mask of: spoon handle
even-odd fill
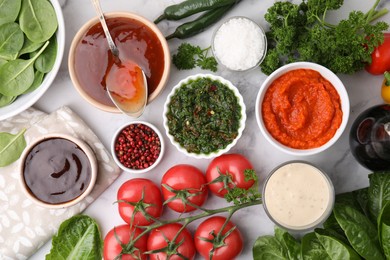
[[[104,15],[101,8],[99,0],[91,0],[94,6],[101,24],[102,24],[102,27],[108,42],[109,47],[111,51],[114,56],[118,57],[119,53],[119,52],[111,36],[105,20]]]

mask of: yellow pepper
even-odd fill
[[[390,103],[390,72],[388,71],[387,70],[384,74],[384,78],[381,89],[381,94],[382,98],[386,103]]]

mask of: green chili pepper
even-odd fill
[[[208,11],[193,21],[188,22],[183,24],[176,28],[175,32],[165,38],[168,40],[174,38],[184,39],[190,37],[199,33],[203,31],[208,27],[220,20],[235,4],[225,6],[215,9]],[[236,1],[239,2],[240,0]]]
[[[237,0],[188,0],[174,5],[168,6],[164,11],[162,15],[157,18],[154,22],[156,24],[165,19],[170,20],[179,20],[183,18],[187,17],[200,12],[210,10],[229,5],[231,5],[237,2]]]

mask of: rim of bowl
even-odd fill
[[[335,191],[333,183],[329,176],[322,169],[311,163],[303,160],[292,160],[283,163],[273,168],[266,178],[262,190],[262,196],[263,206],[264,210],[269,218],[277,225],[289,231],[294,232],[302,232],[310,230],[324,222],[329,216],[332,212],[333,207],[335,202]],[[265,192],[267,184],[270,179],[275,172],[279,169],[285,166],[291,164],[295,163],[299,163],[308,165],[316,169],[323,178],[324,178],[328,185],[329,191],[330,200],[325,210],[321,216],[314,222],[304,226],[300,228],[293,228],[290,226],[284,225],[278,222],[269,212],[267,208],[265,196]]]
[[[40,137],[31,142],[22,153],[19,167],[20,181],[20,185],[25,195],[32,201],[36,204],[43,207],[53,209],[57,209],[69,207],[74,205],[78,203],[83,200],[86,196],[90,194],[93,189],[96,182],[98,169],[98,165],[96,156],[91,147],[84,141],[71,135],[59,133],[51,133]],[[88,158],[91,166],[91,179],[86,190],[79,196],[74,199],[70,201],[65,202],[56,204],[52,204],[42,201],[29,192],[26,184],[24,180],[24,163],[29,153],[35,146],[44,141],[53,138],[65,139],[74,143],[81,148]]]
[[[331,147],[340,137],[346,128],[350,113],[350,103],[348,94],[344,85],[337,75],[327,68],[318,64],[310,62],[295,62],[283,66],[276,70],[268,76],[261,86],[256,99],[256,109],[255,107],[256,120],[261,132],[268,142],[272,144],[277,149],[291,155],[300,156],[307,156],[317,154]],[[308,149],[297,149],[289,147],[280,143],[275,139],[272,136],[265,127],[262,116],[262,102],[267,89],[272,82],[279,77],[289,71],[295,70],[298,69],[311,69],[318,72],[333,85],[340,97],[342,113],[343,111],[342,121],[339,127],[333,137],[320,147]]]
[[[161,161],[165,151],[165,145],[163,137],[161,132],[157,127],[150,123],[145,121],[138,120],[127,123],[126,123],[120,126],[115,132],[111,142],[111,153],[113,158],[115,162],[122,170],[130,173],[134,173],[138,174],[145,173],[151,170],[157,166],[160,162]],[[158,136],[160,140],[160,153],[158,157],[154,163],[152,165],[145,169],[132,169],[125,166],[119,161],[115,153],[115,144],[118,136],[121,131],[125,128],[134,124],[142,124],[147,126],[151,128]]]
[[[198,159],[207,159],[216,157],[223,154],[227,152],[235,145],[242,135],[245,128],[246,118],[246,107],[243,98],[238,89],[228,80],[222,77],[211,74],[204,74],[201,73],[189,76],[181,80],[173,87],[171,91],[168,95],[164,105],[163,114],[163,123],[165,130],[166,134],[173,145],[181,152],[190,157]],[[238,102],[241,107],[241,112],[240,125],[237,136],[231,143],[227,145],[224,149],[218,150],[209,154],[201,154],[191,153],[182,147],[179,143],[175,141],[173,136],[169,133],[168,120],[166,116],[168,110],[168,106],[170,102],[172,97],[179,88],[190,81],[202,78],[207,78],[207,77],[221,82],[233,91],[238,100]]]
[[[32,92],[24,94],[18,97],[13,103],[1,108],[0,109],[0,121],[8,118],[20,113],[30,107],[39,100],[52,84],[56,77],[60,68],[62,62],[65,49],[65,37],[66,39],[65,24],[62,9],[60,5],[57,0],[50,0],[51,3],[55,11],[57,18],[58,25],[56,34],[57,42],[57,54],[55,62],[51,71],[47,74],[42,82],[39,87]]]
[[[264,30],[263,27],[253,20],[252,19],[245,16],[233,16],[224,20],[221,25],[218,26],[214,31],[212,36],[211,45],[212,52],[214,56],[218,63],[222,65],[226,68],[231,71],[242,72],[246,72],[254,69],[260,65],[263,61],[265,58],[267,51],[267,38]],[[261,57],[255,65],[249,68],[241,70],[239,69],[232,69],[228,67],[220,61],[220,60],[216,54],[215,47],[215,38],[217,33],[224,24],[233,19],[243,19],[247,20],[251,22],[258,28],[259,28],[262,33],[263,40],[264,44],[264,49]]]
[[[120,17],[128,18],[137,20],[141,22],[151,29],[157,36],[161,43],[164,55],[164,68],[162,76],[158,85],[154,91],[148,97],[148,104],[152,102],[163,90],[167,84],[170,73],[171,59],[169,47],[167,42],[165,38],[160,30],[156,25],[146,18],[137,14],[130,12],[108,12],[104,14],[106,19]],[[100,109],[107,112],[116,113],[122,113],[117,107],[113,106],[105,105],[101,103],[94,99],[85,92],[80,83],[76,75],[74,68],[74,60],[75,58],[74,51],[81,38],[87,31],[90,28],[94,25],[100,22],[97,16],[89,20],[78,30],[73,39],[70,46],[68,60],[68,68],[70,76],[72,82],[74,87],[78,92],[87,102]]]

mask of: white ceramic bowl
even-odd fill
[[[22,189],[27,197],[36,204],[43,207],[47,208],[56,209],[72,206],[78,203],[86,197],[92,190],[95,184],[97,176],[98,168],[97,160],[95,155],[93,151],[89,145],[82,140],[77,138],[70,135],[58,133],[51,133],[43,136],[35,140],[26,147],[21,156],[19,168],[20,176],[20,182]],[[64,139],[74,143],[84,152],[87,157],[90,164],[91,174],[90,180],[85,190],[82,194],[75,198],[69,201],[61,203],[55,204],[51,204],[47,202],[41,200],[31,193],[25,181],[24,172],[25,162],[30,151],[36,146],[42,142],[54,138]],[[52,157],[56,156],[54,153]],[[62,155],[56,155],[61,157]]]
[[[229,81],[219,76],[214,75],[210,74],[195,74],[197,75],[190,76],[182,80],[175,86],[173,88],[168,96],[164,106],[163,116],[164,126],[167,135],[171,143],[181,152],[191,157],[199,159],[204,159],[213,158],[223,154],[229,151],[237,142],[239,138],[240,138],[245,127],[246,117],[246,107],[244,103],[243,99],[237,88]],[[229,144],[223,149],[207,154],[201,154],[193,153],[189,152],[176,141],[173,136],[169,133],[168,120],[166,115],[168,111],[168,107],[175,92],[185,84],[189,83],[189,82],[200,78],[204,78],[206,77],[221,82],[233,91],[238,100],[238,102],[241,108],[241,113],[240,124],[237,137]]]
[[[0,108],[0,121],[13,116],[25,110],[34,104],[46,91],[50,87],[56,76],[60,67],[62,60],[65,47],[65,27],[63,15],[61,7],[57,0],[49,0],[53,6],[56,13],[58,24],[58,28],[56,33],[57,41],[57,53],[56,60],[52,69],[45,77],[41,85],[37,89],[30,93],[24,94],[20,96],[12,103],[4,107]]]
[[[118,129],[115,133],[112,139],[111,146],[111,151],[113,158],[116,163],[122,170],[130,173],[134,173],[138,174],[145,173],[151,170],[157,166],[161,160],[164,154],[165,149],[165,145],[162,134],[161,133],[158,128],[153,125],[153,124],[143,121],[133,121],[125,124],[118,128]],[[123,130],[127,127],[131,125],[136,125],[138,124],[142,124],[152,129],[157,135],[160,141],[160,152],[158,157],[152,165],[144,169],[134,169],[127,167],[121,163],[117,156],[115,151],[115,147],[118,137],[122,131]]]
[[[261,86],[257,96],[255,109],[256,113],[256,119],[261,132],[272,145],[285,153],[297,156],[305,156],[317,154],[327,149],[335,143],[339,139],[346,127],[350,113],[350,104],[348,94],[342,82],[333,72],[321,65],[309,62],[297,62],[288,64],[278,69],[268,76]],[[295,149],[282,144],[272,137],[272,136],[265,127],[262,115],[262,103],[266,92],[271,83],[276,79],[287,72],[295,69],[310,69],[318,72],[333,85],[340,97],[342,113],[342,120],[340,125],[333,137],[323,145],[316,148],[308,149]]]

